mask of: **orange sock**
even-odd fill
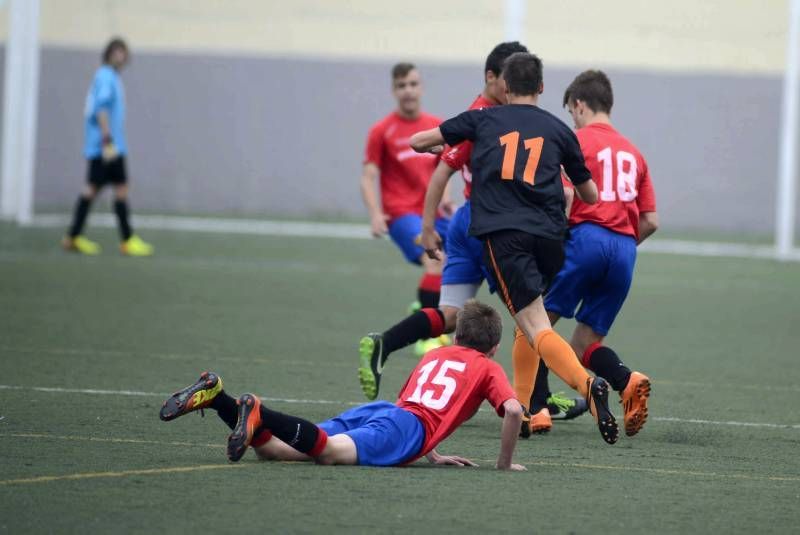
[[[539,353],[530,345],[525,335],[519,328],[515,328],[515,337],[512,349],[513,385],[519,402],[525,407],[531,409],[528,407],[534,388],[534,383],[539,365],[540,359]]]
[[[579,362],[573,349],[560,335],[551,329],[547,329],[539,332],[534,340],[534,347],[544,361],[548,368],[575,390],[579,392],[584,398],[588,398],[588,383],[589,375]]]

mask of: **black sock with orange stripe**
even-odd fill
[[[238,419],[238,408],[237,401],[223,390],[221,390],[213,399],[209,407],[217,411],[218,416],[226,423],[231,430],[235,427]]]
[[[438,305],[440,295],[442,275],[436,274],[425,273],[420,280],[418,290],[418,300],[422,308],[436,308]]]
[[[437,337],[444,333],[444,315],[438,308],[423,308],[406,318],[383,333],[383,354],[388,357],[390,353],[414,343],[419,340]]]
[[[625,366],[614,350],[599,343],[594,343],[587,348],[582,357],[582,364],[587,368],[591,370],[597,375],[606,379],[614,390],[621,392],[626,388],[631,374],[631,370]]]
[[[260,410],[262,429],[256,436],[262,441],[264,436],[263,429],[267,430],[273,435],[298,451],[313,457],[319,456],[327,443],[327,433],[312,423],[301,418],[271,410],[262,404]]]

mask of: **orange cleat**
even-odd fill
[[[530,427],[532,433],[538,434],[542,434],[550,432],[552,428],[552,419],[548,408],[546,407],[531,416]]]
[[[238,418],[237,423],[228,439],[227,454],[229,459],[234,462],[239,461],[250,445],[256,432],[261,426],[261,422],[260,411],[261,403],[259,398],[252,394],[243,394],[238,401]]]
[[[622,393],[621,400],[624,410],[624,425],[626,436],[634,436],[639,432],[647,421],[648,413],[648,408],[647,404],[651,391],[651,384],[649,379],[646,375],[635,371],[631,373],[628,384]]]

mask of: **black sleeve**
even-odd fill
[[[585,162],[579,142],[574,132],[567,127],[564,133],[564,152],[563,165],[567,175],[574,185],[578,185],[591,179],[591,175],[589,171],[586,167]]]
[[[439,128],[446,143],[452,147],[465,140],[469,140],[474,141],[480,114],[483,110],[471,110],[462,113],[441,123]]]

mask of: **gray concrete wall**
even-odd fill
[[[164,212],[206,212],[305,216],[323,214],[357,216],[364,213],[357,186],[366,129],[392,108],[386,63],[298,60],[260,56],[239,57],[138,53],[124,76],[128,98],[129,164],[135,209]],[[616,90],[615,124],[639,146],[651,165],[664,226],[676,229],[700,229],[759,233],[773,230],[781,83],[779,77],[656,73],[608,69]],[[81,157],[83,101],[89,80],[98,62],[98,53],[45,46],[42,54],[35,196],[37,208],[70,206],[82,183],[85,165]],[[469,65],[420,65],[426,86],[425,109],[445,117],[463,110],[482,87],[481,63]],[[568,120],[560,105],[563,90],[579,69],[551,68],[545,62],[545,92],[541,105]]]

